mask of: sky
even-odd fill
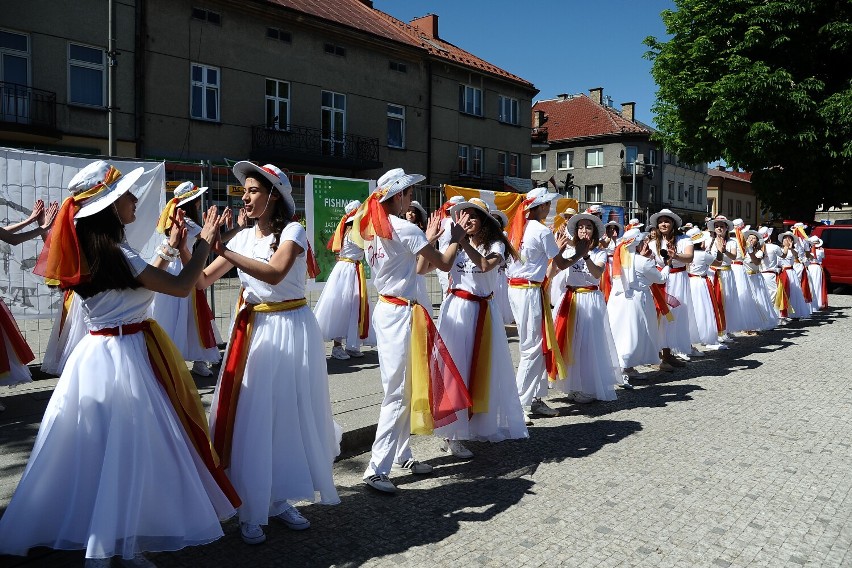
[[[642,42],[649,35],[663,40],[668,37],[659,13],[666,9],[675,10],[674,0],[542,0],[523,2],[511,0],[374,0],[373,6],[405,22],[432,12],[439,16],[439,37],[533,83],[540,92],[534,100],[553,98],[560,93],[588,93],[589,88],[602,87],[605,96],[610,95],[616,108],[623,102],[636,102],[636,119],[654,126],[652,108],[655,100],[656,86],[650,73],[651,62],[643,57],[648,49]]]

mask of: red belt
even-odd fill
[[[540,286],[543,282],[534,281],[526,279],[520,278],[509,278],[509,286]]]
[[[682,272],[686,271],[686,266],[682,267],[671,267],[670,270],[669,274],[673,274]]]
[[[732,261],[732,265],[742,265],[744,264],[743,261],[735,260],[736,261]]]

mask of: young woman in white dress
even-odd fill
[[[578,403],[587,403],[597,400],[616,400],[615,387],[623,383],[620,364],[610,328],[606,304],[599,286],[607,259],[607,251],[598,245],[604,229],[603,223],[596,215],[583,213],[572,216],[567,222],[564,230],[572,237],[573,246],[566,247],[561,256],[566,260],[565,276],[561,290],[562,298],[555,312],[555,329],[557,341],[565,364],[565,380],[557,381],[553,388],[567,394],[568,398]],[[568,239],[564,233],[559,236],[558,244],[562,245]],[[551,267],[551,273],[557,268]]]
[[[823,242],[819,237],[812,235],[808,239],[811,244],[811,248],[810,252],[811,258],[808,268],[808,275],[811,280],[813,301],[811,303],[813,311],[822,310],[828,307],[828,300],[825,274],[823,266],[825,255],[825,251],[823,247]]]
[[[222,341],[204,290],[195,288],[187,297],[174,297],[167,294],[156,294],[152,306],[152,316],[164,328],[187,361],[193,361],[192,372],[200,376],[206,377],[213,376],[209,366],[219,362],[220,356],[218,345]],[[188,246],[192,246],[201,230],[201,198],[208,188],[195,186],[191,181],[186,181],[177,186],[174,191],[174,196],[163,210],[156,230],[166,235],[163,246],[168,247],[168,237],[172,224],[170,220],[178,209],[183,212]],[[184,249],[167,248],[168,265],[164,268],[171,274],[179,274],[185,264],[191,257],[191,251],[185,246]]]
[[[212,451],[203,408],[189,372],[170,339],[154,320],[145,319],[155,291],[182,296],[190,292],[206,260],[210,245],[218,241],[218,221],[215,207],[209,211],[195,252],[182,273],[173,275],[149,265],[124,241],[124,227],[135,220],[136,197],[129,191],[142,171],[142,167],[124,176],[106,162],[97,161],[79,171],[70,185],[73,195],[64,201],[52,231],[36,265],[35,272],[79,293],[90,330],[72,353],[50,399],[24,475],[0,523],[0,553],[25,554],[30,547],[43,546],[59,549],[84,549],[88,565],[107,566],[116,554],[138,566],[150,565],[140,554],[146,551],[167,551],[210,542],[223,536],[220,520],[232,515],[239,499]],[[175,237],[185,239],[185,231],[177,230]]]
[[[746,277],[746,284],[753,299],[755,308],[760,322],[758,330],[767,330],[775,328],[778,323],[777,314],[765,286],[760,269],[761,260],[763,256],[762,245],[758,232],[750,229],[742,232],[746,245],[744,259],[743,259]]]
[[[514,318],[509,301],[508,292],[508,278],[506,273],[508,266],[508,257],[504,255],[504,260],[496,269],[494,296],[496,304],[501,314],[504,325],[508,325],[514,322]],[[506,228],[508,224],[508,218],[504,212],[498,209],[493,209],[489,212],[499,222],[501,232],[506,236]]]
[[[735,219],[731,222],[734,228],[726,245],[729,252],[734,255],[731,265],[731,269],[736,285],[739,310],[747,335],[753,335],[768,323],[762,316],[761,310],[748,284],[745,264],[748,253],[745,233],[746,228],[742,219]]]
[[[724,323],[721,313],[718,308],[712,282],[708,275],[709,267],[720,264],[722,253],[718,252],[714,255],[703,250],[712,241],[709,232],[704,232],[695,227],[686,232],[686,236],[692,241],[694,250],[694,257],[688,268],[692,308],[690,312],[695,319],[694,335],[690,338],[694,345],[702,344],[712,350],[720,349],[719,335],[724,329]],[[696,354],[694,349],[692,355]]]
[[[783,293],[783,298],[775,305],[781,305],[780,316],[784,318],[796,319],[805,318],[810,315],[810,304],[806,302],[803,295],[800,277],[796,273],[794,266],[798,258],[798,253],[794,244],[794,234],[788,231],[778,235],[778,240],[781,244],[781,251],[778,257],[778,264],[780,268],[778,293]]]
[[[331,356],[336,359],[343,360],[362,357],[361,344],[376,345],[370,316],[374,308],[369,301],[363,264],[364,251],[349,238],[353,217],[361,202],[353,199],[345,207],[345,212],[326,248],[337,254],[337,261],[328,278],[314,308],[314,312],[325,341],[333,341]]]
[[[243,302],[237,314],[216,387],[209,420],[213,443],[243,503],[239,510],[242,540],[248,544],[259,544],[267,539],[262,527],[274,516],[292,530],[309,529],[310,523],[292,504],[302,501],[336,504],[339,500],[332,476],[332,464],[338,453],[342,431],[332,419],[324,343],[317,321],[305,298],[308,242],[304,226],[292,220],[296,212],[290,183],[283,171],[270,163],[261,167],[244,160],[235,164],[232,171],[245,189],[243,200],[247,217],[256,221],[254,226],[241,230],[227,245],[214,247],[218,256],[203,272],[197,283],[206,288],[235,266],[243,288]]]
[[[475,198],[453,206],[449,211],[456,223],[465,230],[466,236],[460,240],[460,247],[450,271],[451,286],[441,306],[437,327],[463,379],[473,403],[469,410],[459,411],[456,422],[435,429],[435,436],[444,438],[441,450],[460,458],[469,459],[474,455],[459,440],[498,441],[528,437],[524,414],[516,390],[512,362],[501,314],[494,296],[497,269],[503,262],[504,256],[517,257],[516,253],[502,232],[498,221],[490,215],[487,205],[480,199]]]
[[[730,247],[727,236],[733,225],[725,216],[720,215],[708,221],[707,225],[712,237],[712,241],[708,250],[712,255],[722,254],[722,263],[712,267],[714,288],[719,306],[724,315],[725,330],[721,337],[721,341],[730,341],[730,334],[747,330],[747,326],[741,313],[737,284],[731,267],[736,255],[733,251],[734,243]]]
[[[612,274],[612,259],[617,242],[624,232],[624,227],[615,220],[607,222],[604,226],[605,232],[601,239],[601,245],[607,253],[607,261],[600,281],[600,285],[605,301],[608,302],[611,293],[613,281]]]

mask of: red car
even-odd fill
[[[811,234],[822,239],[825,252],[825,257],[823,265],[829,283],[834,285],[841,284],[852,285],[852,225],[819,225],[814,228]]]

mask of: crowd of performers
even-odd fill
[[[232,171],[244,188],[243,207],[233,228],[230,209],[201,211],[202,189],[187,181],[176,188],[155,229],[164,237],[153,259],[145,259],[125,241],[125,225],[134,222],[140,169],[124,174],[103,160],[84,167],[69,184],[62,206],[37,201],[28,219],[0,230],[0,239],[13,245],[40,236],[46,241],[33,271],[64,292],[62,308],[52,331],[42,369],[59,375],[21,481],[0,523],[0,554],[24,554],[35,546],[84,550],[88,566],[107,566],[115,555],[126,566],[152,566],[142,552],[175,550],[221,538],[223,520],[238,514],[243,542],[261,544],[271,518],[296,531],[311,527],[294,503],[339,503],[331,469],[343,434],[331,415],[324,342],[331,341],[333,358],[363,357],[362,345],[376,345],[384,395],[364,483],[381,493],[395,493],[391,470],[423,475],[433,468],[412,456],[410,434],[434,435],[443,452],[464,460],[475,457],[463,442],[527,438],[532,418],[559,414],[543,401],[550,387],[578,404],[615,399],[617,387],[632,388],[630,380],[644,378],[636,367],[651,364],[668,373],[707,350],[723,349],[736,333],[753,334],[827,307],[821,243],[798,226],[772,239],[772,229],[752,230],[740,220],[708,219],[706,229],[683,227],[680,217],[666,208],[650,217],[647,224],[602,222],[599,207],[559,217],[553,228],[545,225],[555,195],[540,187],[526,194],[511,219],[479,199],[452,198],[430,215],[411,193],[424,176],[393,169],[382,176],[366,202],[351,201],[328,244],[338,260],[313,311],[305,298],[306,279],[318,270],[303,226],[296,220],[290,181],[277,166],[238,162]],[[186,361],[197,375],[211,376],[221,340],[203,291],[235,266],[242,287],[209,414],[205,413]],[[35,358],[3,303],[0,385],[30,382],[28,363]],[[435,324],[424,275],[435,269],[444,294]],[[504,326],[517,325],[520,359],[515,371]],[[370,303],[363,263],[369,263],[379,302]]]

